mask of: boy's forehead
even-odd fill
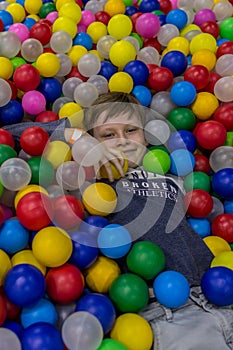
[[[98,117],[95,121],[93,126],[95,127],[104,125],[109,124],[130,124],[140,126],[142,126],[141,120],[140,120],[139,116],[136,115],[131,113],[128,111],[123,111],[119,112],[119,114],[109,116],[109,115],[108,111],[103,111]]]

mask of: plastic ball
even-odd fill
[[[217,98],[222,102],[231,102],[232,99],[230,97],[233,90],[233,77],[231,76],[221,77],[215,84],[214,87],[214,93]]]
[[[116,194],[112,187],[110,185],[100,182],[98,183],[94,183],[88,186],[84,191],[82,195],[82,201],[84,206],[88,212],[92,215],[98,215],[105,216],[109,214],[114,211],[115,208],[117,203],[117,199]]]
[[[188,19],[186,12],[184,10],[177,8],[178,9],[174,9],[169,12],[166,17],[166,22],[167,24],[171,24],[175,25],[180,31],[187,23]]]
[[[131,34],[132,28],[132,23],[129,17],[124,14],[118,14],[110,18],[109,22],[108,20],[107,28],[109,35],[113,36],[114,37],[118,40],[122,39],[127,36]]]
[[[192,131],[184,130],[180,130],[178,131],[174,131],[170,136],[167,143],[167,146],[170,152],[173,152],[174,150],[184,148],[191,152],[194,152],[196,148],[197,144],[195,137],[191,132]]]
[[[87,285],[92,291],[102,293],[106,293],[109,291],[110,287],[115,279],[119,276],[121,272],[119,267],[116,261],[113,260],[104,256],[99,256],[95,262],[89,267],[86,269],[85,274],[85,280]]]
[[[45,292],[45,280],[43,274],[36,267],[29,264],[20,264],[11,268],[8,272],[5,278],[4,285],[4,290],[8,299],[16,305],[22,307],[30,306],[39,301],[43,296]]]
[[[109,51],[109,58],[112,64],[113,64],[118,67],[123,67],[129,62],[135,59],[136,55],[136,50],[134,46],[128,41],[124,40],[120,40],[118,41],[112,45]]]
[[[105,77],[100,74],[101,75],[93,75],[86,81],[92,84],[97,88],[99,96],[101,94],[107,93],[108,91],[108,81]]]
[[[47,160],[51,162],[51,163],[54,167],[56,170],[63,162],[70,161],[71,159],[71,152],[70,148],[65,142],[57,140],[53,141],[51,141],[47,146],[43,155]]]
[[[108,25],[108,23],[111,17],[106,11],[99,11],[95,13],[95,20],[103,23],[106,25]],[[126,12],[125,14],[127,14]]]
[[[213,236],[217,236],[222,238],[226,241],[230,243],[232,243],[233,241],[233,232],[232,227],[233,215],[229,213],[223,213],[221,214],[216,216],[212,222],[211,227]]]
[[[36,90],[29,90],[31,91],[27,91],[23,96],[22,101],[22,106],[25,112],[26,112],[32,115],[36,115],[45,110],[46,104],[46,100],[43,94],[40,92]]]
[[[25,227],[30,230],[38,230],[49,225],[53,216],[53,211],[52,204],[48,196],[42,193],[38,192],[29,192],[20,199],[17,205],[16,212],[18,218],[21,223]]]
[[[173,82],[173,78],[174,78],[173,74],[171,70],[165,67],[164,67],[157,66],[153,68],[149,75],[148,79],[148,83],[149,87],[157,91],[162,91],[166,90],[171,87],[171,86]]]
[[[62,93],[62,84],[55,78],[42,78],[38,87],[38,90],[43,94],[45,98],[47,103],[53,103],[56,99],[60,97]]]
[[[84,311],[88,312],[96,317],[100,322],[103,328],[104,335],[105,334],[107,334],[112,328],[116,318],[116,312],[114,306],[109,297],[103,294],[94,293],[90,293],[86,295],[85,295],[78,300],[75,310],[76,312]]]
[[[233,106],[229,105],[225,104],[227,105],[220,105],[215,111],[213,115],[213,119],[219,122],[224,125],[228,132],[229,131],[233,129]]]
[[[176,50],[183,52],[186,56],[189,54],[189,42],[187,38],[179,36],[181,37],[176,37],[171,39],[168,44],[166,50],[166,52]]]
[[[150,107],[155,111],[161,115],[165,117],[166,116],[175,108],[178,106],[176,104],[172,102],[170,95],[170,92],[166,91],[162,91],[157,93],[152,97],[152,98]]]
[[[187,220],[189,224],[192,228],[202,239],[211,234],[210,225],[210,223],[208,219],[204,218],[196,219],[198,218],[188,218]]]
[[[118,316],[112,329],[110,333],[111,338],[120,342],[126,346],[130,350],[150,350],[153,342],[153,333],[150,325],[148,321],[138,314],[134,313],[125,313],[119,316]]]
[[[216,121],[212,120],[207,120],[202,123],[198,124],[196,129],[195,136],[199,145],[205,149],[212,150],[223,145],[226,139],[226,130],[224,126],[220,123]]]
[[[233,302],[233,295],[232,291],[233,283],[233,272],[231,269],[221,266],[216,266],[218,267],[213,267],[207,270],[204,274],[201,281],[201,288],[203,293],[208,301],[218,306],[230,306]]]
[[[9,59],[5,57],[0,57],[0,62],[2,69],[1,73],[0,74],[0,78],[4,79],[8,79],[11,78],[13,71],[13,65],[10,59]]]
[[[57,182],[64,190],[68,190],[72,191],[77,189],[81,187],[85,181],[85,170],[74,161],[69,161],[62,163],[57,169],[56,174],[56,178]]]
[[[198,218],[203,218],[207,216],[211,211],[213,207],[213,200],[211,196],[207,191],[200,189],[196,189],[189,191],[185,194],[184,199],[184,206],[187,212],[191,217]]]
[[[35,305],[29,307],[25,307],[23,308],[20,316],[20,320],[23,327],[26,328],[31,325],[40,322],[46,322],[55,326],[56,326],[58,318],[56,310],[54,305],[49,300],[42,298],[42,299],[38,301]]]
[[[192,172],[195,164],[195,159],[192,153],[189,151],[185,149],[177,149],[170,154],[171,163],[170,172],[176,175],[181,176],[185,176]]]
[[[158,50],[155,48],[151,46],[147,46],[149,47],[144,47],[140,49],[137,53],[137,60],[141,60],[142,61],[146,64],[159,64],[160,59]]]
[[[0,107],[4,106],[11,100],[12,92],[11,88],[9,84],[5,79],[1,78],[0,79]]]
[[[165,271],[160,273],[155,279],[153,283],[153,287],[154,293],[158,301],[164,306],[170,308],[174,308],[179,307],[185,304],[189,298],[190,288],[188,281],[184,275],[176,271],[169,270],[171,271]]]
[[[201,65],[193,65],[190,67],[188,67],[184,74],[184,80],[191,82],[195,87],[198,90],[200,90],[204,88],[208,83],[210,79],[210,75],[208,69],[205,67]]]
[[[54,179],[54,169],[52,165],[49,161],[42,157],[32,157],[26,161],[30,167],[31,171],[31,178],[30,183],[33,184],[37,184],[43,186],[41,187],[46,187],[52,184],[52,183]]]
[[[202,33],[197,35],[191,40],[190,45],[190,52],[192,55],[196,52],[202,49],[207,49],[212,52],[215,53],[217,48],[216,43],[216,39],[210,34],[206,33]]]
[[[143,13],[136,21],[135,26],[136,32],[141,36],[145,38],[151,38],[155,37],[158,33],[160,29],[160,22],[158,16],[152,13]]]
[[[83,107],[90,107],[94,101],[98,98],[99,94],[97,89],[95,85],[89,82],[83,82],[76,87],[74,91],[74,99],[76,103]]]
[[[30,64],[23,64],[21,65],[15,69],[13,76],[13,80],[17,88],[23,91],[26,91],[35,90],[38,86],[40,82],[40,76],[39,72],[35,67]]]
[[[60,31],[66,31],[70,36],[73,39],[77,33],[77,25],[73,19],[69,17],[63,16],[59,16],[54,22],[52,26],[52,32],[54,33]]]
[[[18,158],[10,158],[3,163],[0,170],[0,180],[4,187],[12,191],[17,191],[29,184],[31,177],[31,171],[29,166],[25,160]]]
[[[16,254],[14,254],[11,259],[12,266],[15,266],[21,264],[29,264],[34,266],[39,269],[42,273],[44,276],[46,273],[46,267],[37,260],[33,254],[32,250],[28,249],[18,251]]]
[[[19,52],[21,47],[21,43],[20,39],[15,33],[8,31],[1,33],[0,40],[1,47],[0,51],[0,55],[4,57],[11,58],[16,56]]]
[[[216,62],[216,57],[215,53],[208,49],[203,48],[193,53],[191,60],[192,65],[201,65],[205,67],[210,71],[211,71],[214,69]]]
[[[21,49],[21,56],[28,62],[32,62],[36,61],[39,56],[43,53],[43,47],[40,41],[36,39],[32,38],[28,38],[30,39],[26,39],[22,44]]]
[[[179,36],[179,31],[178,27],[172,24],[163,24],[165,25],[161,26],[160,30],[157,36],[159,43],[164,46],[167,47],[168,43],[174,38]]]
[[[190,174],[185,177],[184,182],[184,187],[186,191],[187,192],[194,189],[202,189],[208,192],[210,191],[210,178],[205,172],[199,171],[192,171],[194,172]]]
[[[210,93],[211,92],[198,92],[196,96],[196,98],[191,107],[192,110],[198,119],[203,120],[209,119],[218,107],[219,106],[219,102],[215,95]]]
[[[132,90],[132,95],[136,97],[136,98],[141,104],[142,105],[146,107],[150,105],[152,97],[152,95],[150,89],[143,85],[136,85]]]
[[[60,62],[58,58],[55,54],[48,52],[46,52],[42,54],[36,59],[36,67],[39,71],[42,77],[51,77],[55,76],[58,72],[60,68]]]
[[[126,229],[122,226],[118,224],[109,224],[100,230],[97,240],[98,246],[102,254],[110,258],[116,259],[125,256],[129,251],[131,247],[132,239],[130,234],[127,229]]]
[[[232,148],[231,146],[222,146],[218,147],[211,152],[209,159],[210,165],[213,171],[216,172],[222,169],[227,168],[233,168]]]
[[[11,254],[13,254],[25,248],[27,245],[29,241],[29,232],[26,228],[22,226],[18,219],[10,219],[5,221],[2,225],[0,229],[0,249],[3,249],[6,253]]]
[[[178,106],[184,107],[189,105],[193,103],[196,97],[196,90],[195,86],[191,83],[187,81],[182,81],[175,83],[172,87],[170,92],[172,101]]]
[[[120,92],[129,93],[132,91],[133,87],[133,80],[131,76],[127,73],[123,72],[117,72],[112,75],[109,80],[109,90],[112,92]]]
[[[20,145],[23,150],[28,154],[32,156],[41,156],[46,146],[49,141],[49,134],[41,127],[37,126],[33,126],[28,128],[23,131],[20,137]]]
[[[108,80],[109,80],[112,75],[117,72],[117,69],[111,62],[107,61],[102,61],[101,64],[101,68],[98,74],[104,77]]]
[[[124,67],[123,72],[125,72],[129,74],[133,79],[135,85],[140,85],[145,84],[149,76],[149,70],[146,64],[143,62],[139,60],[135,60],[127,63]]]
[[[24,110],[20,102],[16,100],[10,100],[7,104],[0,108],[0,119],[2,124],[5,125],[15,124],[19,123],[23,120],[24,114]]]
[[[0,335],[2,350],[6,350],[10,348],[14,349],[15,350],[21,350],[21,343],[18,336],[11,330],[7,328],[3,327],[1,327],[0,330]]]
[[[99,71],[101,67],[100,59],[96,56],[96,55],[88,53],[90,54],[86,54],[81,57],[78,62],[78,69],[81,74],[86,77],[90,77],[93,75],[98,74]]]
[[[232,31],[233,25],[233,21],[231,17],[225,19],[220,23],[219,28],[220,26],[220,34],[221,38],[223,38],[231,40],[233,39]]]
[[[2,144],[0,144],[0,165],[1,165],[7,160],[11,158],[15,158],[17,157],[17,153],[14,149],[14,148],[8,145]]]
[[[123,1],[119,0],[115,1],[114,0],[110,0],[106,2],[104,6],[104,11],[108,13],[111,17],[117,14],[124,14],[126,9],[125,4]]]
[[[12,266],[11,261],[8,255],[5,251],[6,250],[0,249],[0,261],[1,265],[0,274],[0,285],[1,287],[4,283],[5,277],[7,273],[10,269]]]
[[[73,144],[72,149],[72,156],[74,160],[75,161],[82,166],[91,166],[99,162],[102,157],[102,145],[97,140],[92,137],[87,136],[83,136],[83,137],[79,139]]]
[[[81,349],[86,350],[93,350],[97,349],[100,345],[103,339],[103,329],[101,324],[97,317],[88,312],[84,311],[77,311],[68,316],[65,320],[62,326],[62,338],[65,345],[70,349],[74,350],[77,346]]]
[[[145,281],[139,276],[135,274],[131,273],[122,274],[114,280],[110,287],[109,294],[110,298],[113,302],[117,309],[123,313],[132,312],[138,312],[146,306],[148,302],[149,298],[149,294],[147,285]]]
[[[168,52],[162,57],[161,64],[161,66],[170,69],[173,74],[175,77],[181,75],[185,72],[188,63],[187,58],[184,54],[183,52],[177,50],[173,50]]]
[[[113,36],[109,35],[105,35],[99,39],[97,43],[96,48],[98,52],[103,58],[108,59],[109,59],[109,54],[110,48],[111,48],[113,44],[117,42],[117,39]]]
[[[64,346],[60,332],[57,328],[57,327],[49,323],[45,322],[38,322],[36,323],[31,325],[24,329],[21,336],[21,343],[25,350],[36,350],[38,342],[42,347],[43,347],[47,349],[48,350],[53,350],[55,346],[57,350],[63,350]]]
[[[231,269],[232,271],[233,269],[232,259],[233,255],[233,251],[229,250],[231,251],[227,250],[229,251],[224,251],[219,253],[218,255],[214,257],[211,263],[211,266],[209,267],[223,266]]]
[[[57,267],[62,265],[67,262],[71,255],[72,251],[72,242],[70,238],[67,233],[63,229],[52,226],[50,227],[46,227],[38,231],[35,236],[32,243],[32,249],[33,253],[38,260],[44,265],[50,267]]]
[[[218,256],[221,252],[227,251],[231,251],[231,249],[230,245],[227,241],[222,238],[218,236],[208,235],[210,236],[204,237],[203,241],[211,251],[214,256]]]
[[[127,350],[127,348],[120,342],[116,340],[108,338],[104,338],[100,345],[99,350]]]
[[[106,35],[107,35],[107,27],[104,23],[97,21],[95,21],[91,23],[90,24],[87,28],[86,32],[91,38],[94,44],[98,44],[97,43],[100,39],[102,37]]]
[[[169,156],[166,151],[165,151],[158,149],[153,149],[146,153],[143,159],[143,170],[163,175],[167,173],[169,170],[171,165],[171,161]]]

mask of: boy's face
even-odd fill
[[[133,115],[128,117],[126,113],[122,113],[117,116],[106,120],[106,114],[104,111],[98,118],[93,128],[93,135],[98,141],[103,142],[107,148],[116,148],[125,153],[127,159],[129,167],[135,167],[140,165],[145,154],[147,150],[146,149],[147,143],[144,136],[144,133],[142,124],[138,117]]]

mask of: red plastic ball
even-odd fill
[[[203,33],[207,33],[211,35],[216,39],[218,38],[220,31],[219,27],[217,23],[213,21],[209,21],[202,23],[200,26],[200,28]]]
[[[84,289],[84,279],[82,274],[80,270],[75,266],[67,263],[63,265],[56,268],[51,268],[48,272],[46,276],[46,290],[50,298],[55,302],[63,304],[67,304],[71,303],[75,301],[79,298],[82,293]]]
[[[49,135],[46,130],[45,130],[41,127],[37,126],[33,126],[28,128],[23,131],[20,137],[20,145],[23,150],[28,154],[32,156],[41,156],[46,146],[49,141]]]
[[[198,123],[195,134],[197,141],[200,146],[205,149],[212,150],[224,144],[226,139],[227,133],[225,126],[219,122],[214,120],[210,120],[200,123]]]
[[[37,22],[31,27],[30,32],[30,37],[36,39],[41,42],[41,43],[43,46],[48,44],[51,38],[52,32],[50,25],[44,22]]]
[[[6,319],[9,320],[17,320],[20,315],[21,309],[22,308],[12,303],[7,297],[3,290],[2,295],[2,296],[4,300],[7,314]]]
[[[211,224],[211,228],[212,232],[213,235],[218,236],[230,243],[233,243],[233,214],[228,213],[224,213],[215,217]]]
[[[211,211],[213,207],[213,200],[211,196],[207,191],[200,189],[195,189],[186,193],[184,197],[184,206],[187,212],[191,217],[198,218],[203,218],[207,216]]]
[[[0,144],[4,144],[9,146],[13,148],[15,147],[15,142],[13,137],[11,133],[8,131],[4,129],[0,128]]]
[[[7,311],[5,301],[2,295],[0,295],[0,327],[3,324],[6,319],[7,315]]]
[[[170,0],[158,0],[158,1],[160,5],[160,12],[161,10],[164,14],[168,14],[172,9],[172,4]]]
[[[136,32],[135,26],[136,24],[137,19],[144,13],[141,12],[137,12],[133,14],[130,18],[132,22],[133,26],[132,28],[132,32]]]
[[[4,29],[4,24],[2,20],[0,18],[0,31],[1,33]]]
[[[49,110],[45,110],[47,111],[44,111],[38,114],[35,120],[35,122],[52,122],[58,120],[59,120],[59,119],[58,115],[54,112]]]
[[[143,47],[149,47],[147,46],[153,47],[160,53],[162,49],[162,47],[157,38],[148,38],[150,39],[145,38],[143,43]]]
[[[233,41],[228,41],[223,43],[217,48],[216,55],[217,59],[218,58],[223,55],[228,54],[233,54]]]
[[[214,93],[214,87],[216,83],[221,77],[218,73],[212,71],[210,72],[209,73],[209,81],[208,83],[203,90],[203,91],[212,93],[213,95]]]
[[[45,194],[38,192],[30,192],[23,196],[19,201],[17,205],[16,214],[18,218],[22,225],[26,227],[27,229],[36,231],[48,226],[51,222],[53,218],[54,213],[52,203],[49,196]]]
[[[10,80],[7,80],[7,81],[10,86],[12,94],[11,96],[11,100],[15,100],[17,99],[18,91],[18,90],[14,82]]]
[[[233,105],[226,105],[222,106],[219,106],[215,111],[213,116],[214,120],[215,120],[223,124],[228,131],[233,131]]]
[[[53,203],[54,211],[54,221],[57,226],[59,226],[64,229],[69,229],[77,227],[81,222],[84,218],[84,209],[82,204],[80,200],[75,197],[71,195],[63,195],[54,199]]]
[[[95,13],[95,17],[96,21],[100,22],[106,25],[108,25],[108,23],[111,18],[111,17],[107,12],[103,11],[99,11]]]
[[[202,89],[208,84],[210,79],[210,75],[208,69],[202,65],[194,65],[187,68],[184,74],[184,80],[185,80],[193,84],[197,90],[201,90]]]
[[[33,65],[29,64],[22,64],[21,66],[17,67],[13,75],[13,80],[17,88],[25,92],[32,90],[34,90],[39,86],[40,82],[40,74],[39,72]]]
[[[153,70],[154,69],[158,67],[158,65],[154,64],[147,64],[148,69],[149,71],[149,75]]]
[[[83,76],[79,71],[77,67],[73,67],[69,73],[66,77],[67,79],[72,77],[76,77],[81,79],[84,82],[86,82],[88,78]]]
[[[210,164],[209,163],[209,159],[204,155],[200,154],[196,154],[194,155],[195,161],[195,165],[193,170],[196,171],[205,172],[203,173],[209,174],[211,170]]]
[[[174,77],[170,69],[164,67],[156,66],[149,75],[148,79],[148,83],[149,87],[157,91],[164,91],[168,89],[172,84]]]

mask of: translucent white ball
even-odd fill
[[[165,121],[159,120],[151,120],[146,124],[144,129],[145,137],[145,138],[149,144],[154,145],[158,145],[165,144],[170,136],[170,129],[168,125]]]
[[[0,172],[0,180],[3,186],[7,189],[13,191],[18,191],[27,185],[28,185],[31,179],[31,169],[26,161],[20,158],[11,158],[7,160],[1,165]]]
[[[74,91],[74,99],[76,103],[83,107],[87,107],[91,106],[93,102],[97,99],[99,95],[98,90],[94,84],[87,82],[83,82],[76,87]]]
[[[92,166],[96,164],[102,159],[103,155],[103,147],[101,143],[99,141],[92,137],[88,136],[83,136],[74,143],[71,150],[73,159],[80,165],[85,167]]]
[[[87,77],[92,77],[90,76],[95,75],[100,71],[101,65],[101,64],[100,60],[98,56],[94,54],[89,53],[84,55],[79,59],[77,67],[78,67],[79,72],[84,76]]]
[[[223,102],[230,102],[232,101],[233,91],[233,77],[229,76],[225,77],[220,78],[215,84],[214,87],[214,93],[217,98],[218,99]]]
[[[63,163],[57,168],[56,175],[56,180],[59,185],[65,190],[73,191],[80,188],[84,183],[85,181],[85,171],[83,167],[79,165],[76,161],[68,161]]]

